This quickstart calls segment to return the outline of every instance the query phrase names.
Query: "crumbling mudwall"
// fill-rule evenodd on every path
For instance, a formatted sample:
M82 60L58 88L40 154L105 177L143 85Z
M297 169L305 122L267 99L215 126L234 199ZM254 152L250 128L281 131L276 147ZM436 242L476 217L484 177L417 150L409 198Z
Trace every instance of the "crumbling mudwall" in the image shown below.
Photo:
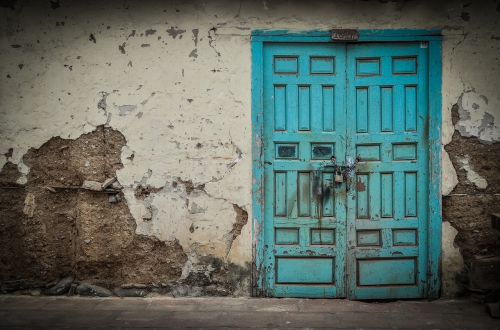
M122 186L114 181L117 170L122 168L120 157L122 148L126 142L122 134L108 127L98 126L95 131L82 135L76 140L52 138L37 149L31 149L23 156L23 161L30 169L26 183L21 185L16 182L20 175L16 166L9 161L3 166L0 179L0 205L2 215L0 237L0 269L0 280L4 292L18 289L44 287L67 277L73 277L76 283L83 282L97 285L107 288L141 288L145 293L151 291L175 294L233 294L240 286L237 278L229 278L226 274L231 266L232 276L242 273L233 265L228 265L213 258L202 260L196 269L192 269L181 279L182 272L188 258L177 240L161 241L155 237L135 233L136 224L123 197ZM106 182L111 182L108 187L102 185ZM238 211L239 217L244 211Z
M500 212L500 142L486 141L471 134L469 130L464 130L460 123L471 117L463 107L461 101L452 107L452 118L456 129L449 144L445 146L457 175L457 182L452 192L443 198L443 220L449 222L457 231L455 242L460 249L464 260L464 266L454 278L459 284L456 289L456 293L477 292L485 292L500 289L500 232L492 227L492 214ZM478 130L480 133L495 123L486 121L489 116L487 112ZM479 109L479 105L475 104L473 108ZM486 273L482 269L487 269Z
M47 282L66 276L111 288L118 286L156 288L184 295L222 294L249 295L252 256L251 169L251 30L258 29L305 31L339 28L374 29L441 29L443 36L443 189L443 279L444 295L453 296L464 288L457 279L469 276L465 270L476 255L497 254L494 232L487 225L488 213L497 210L496 171L500 116L499 1L270 1L102 1L13 1L0 3L0 92L1 242L0 259L8 271L2 272L2 283ZM119 191L92 190L116 175ZM456 121L452 123L452 106L456 107Z
M92 190L83 188L85 182L102 182L115 176L116 170L122 167L120 159L121 150L125 143L123 135L112 129L99 126L95 131L81 136L75 140L52 138L37 149L31 149L23 156L23 162L31 169L23 186L15 182L20 174L10 161L6 163L2 171L2 186L0 192L2 211L1 231L0 278L4 290L43 286L64 277L73 276L78 279L113 288L125 283L136 283L162 285L178 279L187 258L177 241L166 242L135 233L136 224L119 189L105 191L98 188Z

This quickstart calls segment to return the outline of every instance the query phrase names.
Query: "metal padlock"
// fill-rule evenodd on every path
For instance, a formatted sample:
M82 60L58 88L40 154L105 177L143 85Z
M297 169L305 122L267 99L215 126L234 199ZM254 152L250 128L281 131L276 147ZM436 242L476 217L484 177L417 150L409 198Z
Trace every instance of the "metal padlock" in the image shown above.
M343 183L343 176L341 172L340 171L336 171L335 174L335 183Z

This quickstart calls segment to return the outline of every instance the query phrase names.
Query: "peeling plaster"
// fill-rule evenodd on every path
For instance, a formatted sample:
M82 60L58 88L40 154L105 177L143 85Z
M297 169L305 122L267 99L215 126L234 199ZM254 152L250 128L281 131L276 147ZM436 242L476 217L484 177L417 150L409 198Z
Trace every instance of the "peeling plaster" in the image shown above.
M2 31L9 31L1 36L1 74L11 78L0 80L0 164L5 164L7 151L12 148L14 153L9 158L23 174L17 182L24 183L29 169L21 160L30 148L37 148L54 136L75 139L103 124L120 131L128 141L120 156L124 166L117 174L139 233L167 240L178 239L183 248L190 253L212 255L243 265L251 260L251 226L247 223L232 243L229 253L224 237L228 237L236 220L233 204L251 212L251 77L250 34L252 29L327 30L333 27L368 29L423 29L440 28L443 32L443 114L442 143L448 145L455 129L451 119L451 107L458 102L462 110L456 127L463 136L476 136L488 143L499 140L498 123L500 108L499 84L500 68L500 43L491 38L500 29L495 4L473 3L468 9L468 22L462 21L462 2L433 3L416 1L401 4L374 2L352 3L344 1L322 2L238 2L226 1L202 3L196 2L179 3L177 10L166 10L163 2L152 2L147 6L131 3L125 9L120 1L96 2L98 10L92 11L83 3L65 3L56 12L69 14L65 26L56 27L53 20L39 17L49 9L46 4L34 3L23 7L22 15L10 11L3 13L8 19L0 20ZM449 194L458 181L447 153L443 152L443 194ZM138 199L134 193L139 186L149 186L154 190L146 199ZM193 187L202 187L188 192L183 182L191 182ZM473 182L482 186L482 180L471 173ZM186 31L191 31L192 37L181 38ZM64 63L72 67L71 71L65 68Z
M131 113L136 111L137 110L137 106L135 105L120 105L119 107L118 105L119 115L121 116L125 116Z
M467 180L472 183L479 189L486 189L488 185L487 181L475 171L472 167L470 163L470 159L468 155L467 155L462 158L458 159L461 165L461 169L465 170L466 172Z
M179 29L176 27L171 27L165 31L175 40L178 35L180 40L182 38L182 34L186 32L186 30L180 29Z
M456 171L451 161L448 153L442 147L442 193L445 197L451 193L458 183L458 179Z
M500 128L495 123L495 117L492 113L496 110L489 105L488 98L473 91L469 91L462 94L459 100L459 108L458 110L460 119L455 126L462 136L467 137L474 136L485 142L500 141Z
M453 228L449 222L442 222L442 261L443 259L442 267L443 271L442 274L442 298L452 298L457 296L462 291L457 285L457 276L464 271L464 262L458 247L456 246L454 242L458 232L455 228Z

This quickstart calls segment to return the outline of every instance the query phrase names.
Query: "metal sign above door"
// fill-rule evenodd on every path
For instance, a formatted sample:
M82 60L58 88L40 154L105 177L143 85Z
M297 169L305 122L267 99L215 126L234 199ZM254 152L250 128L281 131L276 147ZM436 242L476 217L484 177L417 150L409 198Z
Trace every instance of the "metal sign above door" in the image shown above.
M358 41L359 37L359 33L358 30L352 29L334 29L332 30L331 31L331 38L333 41L346 42L351 42Z

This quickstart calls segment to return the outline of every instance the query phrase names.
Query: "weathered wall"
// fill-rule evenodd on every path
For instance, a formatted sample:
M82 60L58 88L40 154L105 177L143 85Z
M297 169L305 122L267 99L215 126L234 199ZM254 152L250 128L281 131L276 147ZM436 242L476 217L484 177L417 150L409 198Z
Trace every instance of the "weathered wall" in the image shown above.
M1 188L2 224L2 244L17 254L3 253L1 261L14 269L1 275L3 281L27 277L51 280L67 274L113 287L127 281L142 283L176 282L179 294L248 294L251 257L251 169L250 34L252 29L312 30L338 28L382 29L405 28L438 28L443 30L443 181L444 207L444 242L445 295L459 292L454 273L462 273L462 254L468 263L474 255L497 252L498 242L487 225L487 216L498 204L498 150L500 110L499 1L470 2L410 1L180 1L96 1L84 2L51 0L47 1L2 1L0 60L0 166L5 187ZM53 192L43 188L48 183L79 186L86 180L101 181L116 174L121 185L122 200L111 204L106 193L83 190ZM146 265L154 275L145 275L137 265L148 254ZM117 140L113 152L102 137L104 133ZM104 272L106 268L129 274L139 272L134 278ZM27 260L37 261L41 267L26 269ZM72 151L57 150L65 144ZM452 107L457 110L452 123Z

